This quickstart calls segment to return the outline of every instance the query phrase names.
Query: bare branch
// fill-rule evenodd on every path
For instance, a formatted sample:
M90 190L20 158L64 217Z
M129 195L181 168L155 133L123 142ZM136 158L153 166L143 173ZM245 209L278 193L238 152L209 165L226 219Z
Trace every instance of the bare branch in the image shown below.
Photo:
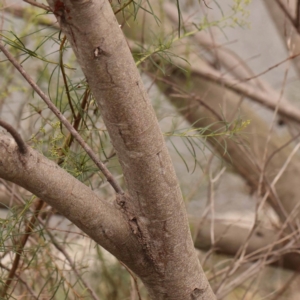
M298 11L296 12L297 16L295 21L294 19L291 15L289 11L286 7L281 1L282 0L275 0L275 1L278 5L280 8L284 13L286 17L291 23L295 28L297 31L298 29L297 30L298 19ZM298 7L298 4L297 5Z
M111 204L102 200L88 187L62 169L56 164L29 147L25 162L25 164L18 159L18 149L13 139L0 133L0 177L15 183L23 187L46 202L76 225L98 243L120 259L124 261L129 254L116 245L127 244L127 238L131 233L129 227L122 214L118 209Z
M250 239L246 250L245 263L254 261L261 258L271 247L272 251L268 253L268 258L273 257L275 266L279 259L283 266L290 269L300 271L300 255L295 251L293 254L293 249L290 244L290 253L284 253L288 248L284 246L296 236L299 234L299 231L287 236L280 237L277 230L272 230L259 226L254 231ZM241 222L230 222L223 220L215 220L214 225L214 233L216 241L213 245L211 239L211 224L210 220L205 220L200 223L201 225L197 234L195 242L195 246L200 249L207 250L211 249L211 246L217 252L235 256L236 254L244 243L248 235L250 228Z
M296 9L296 20L295 25L297 29L298 33L300 30L300 1L298 0L297 0Z
M27 289L31 295L33 299L37 299L38 300L38 298L35 294L31 287L30 287L26 281L27 280L22 279L22 277L17 274L15 274L15 275L22 284L24 284ZM6 270L9 271L9 268L8 267L4 265L0 262L0 266L1 268Z
M17 61L6 49L2 42L0 42L0 49L8 59L15 67L32 87L48 106L51 110L65 126L90 157L105 176L107 180L111 185L117 193L122 194L124 193L122 189L106 166L98 159L98 157L69 122L59 110L55 106L51 101L49 97L45 94L33 80L29 75Z
M72 269L78 278L79 278L83 285L89 292L91 296L91 298L95 300L99 300L99 298L96 294L95 292L88 283L78 271L75 266L75 264L65 249L59 245L55 239L55 238L48 229L47 231L47 235L48 234L53 244L57 250L63 254L69 263Z
M213 55L220 65L224 67L228 72L231 75L240 82L243 82L251 80L250 85L257 87L262 91L266 93L271 98L277 99L281 98L281 104L288 103L288 100L282 95L281 95L266 82L259 78L259 76L267 72L288 60L299 57L299 54L288 58L265 71L259 74L255 74L247 64L238 54L227 48L222 45L217 44L209 34L205 31L201 31L189 38L192 43L197 42L200 46L204 48L208 51ZM177 24L178 16L177 10L174 4L168 3L164 3L164 8L167 15L174 24ZM183 13L182 16L183 19L186 24L184 24L185 28L190 30L194 30L194 26L190 25L191 21L187 21L189 20L188 16ZM223 73L224 76L227 75Z
M39 3L33 0L22 0L25 2L31 5L42 9L47 11L51 11L50 7L45 5L41 3Z
M24 156L27 152L27 146L18 132L10 125L2 120L0 120L0 126L2 126L4 128L12 135L16 142L19 148L20 154L21 152Z
M251 85L229 77L224 76L221 72L212 68L206 63L200 60L198 56L194 55L194 53L189 53L189 59L194 62L191 65L186 62L185 53L185 46L181 45L173 49L177 56L185 59L172 58L174 65L169 65L169 72L171 73L173 69L175 74L178 69L175 65L190 71L192 77L197 76L201 77L209 81L216 83L221 86L233 91L241 95L249 98L257 102L270 109L276 110L277 100L282 96L274 92L270 93L270 89L263 91L259 90ZM278 114L296 122L296 123L300 123L300 110L286 101L278 106ZM134 43L130 43L131 48L135 49L139 48ZM288 59L299 57L300 53ZM159 64L160 58L156 56L155 58ZM150 72L153 71L148 69Z
M8 13L9 13L15 17L26 19L31 17L32 13L31 13L23 7L24 6L14 4L13 6L9 6L5 8L5 12ZM60 29L55 19L51 19L53 18L53 15L48 15L43 15L42 17L36 18L36 21L38 25L45 26L55 29Z
M292 15L289 5L291 5L291 1L273 0L263 0L264 3L276 27L278 33L282 40L283 40L286 47L287 51L293 55L300 54L300 39L299 30L296 25L296 21ZM300 58L296 58L293 62L296 68L299 77L300 71Z
M219 84L237 93L250 98L255 101L275 111L277 102L278 99L273 98L272 96L265 92L260 91L254 88L250 85L227 77L222 76L220 72L209 67L201 69L193 65L191 67L192 74L196 74L201 77L208 80ZM300 124L300 110L288 103L279 104L278 109L278 114L296 122Z
M218 108L223 98L223 88L215 84L209 83L202 79L196 74L191 76L193 83L191 92L183 91L181 87L186 86L186 77L181 72L177 70L172 75L157 79L165 84L160 84L159 86L169 98L172 103L177 107L179 112L196 128L210 126L210 130L220 130L221 124L213 123L220 120L216 116L207 109L203 109L194 96L195 94L202 98L209 104L210 108ZM245 102L239 108L240 114L251 120L251 123L247 129L248 132L259 132L259 135L248 134L246 144L244 138L237 137L239 143L223 137L214 137L208 139L216 148L220 155L236 168L237 172L247 180L250 186L256 189L258 184L261 173L261 158L264 154L266 138L269 132L266 122L265 124ZM288 165L285 174L285 178L281 178L276 184L276 189L270 185L275 176L274 170L280 170L288 159L291 147L287 148L286 140L278 136L273 133L271 140L268 146L268 156L273 157L272 153L281 147L283 147L276 157L276 159L267 159L268 165L264 178L264 185L263 192L268 191L268 200L283 222L290 213L296 207L299 202L299 189L295 188L297 185L297 180L295 174L299 174L299 170L300 160L295 156L292 163ZM228 92L226 96L226 103L228 111L235 111L238 103L236 94ZM226 145L226 149L225 154L222 145ZM203 90L208 91L204 97ZM300 215L299 210L297 215L298 219ZM180 92L182 96L176 94Z

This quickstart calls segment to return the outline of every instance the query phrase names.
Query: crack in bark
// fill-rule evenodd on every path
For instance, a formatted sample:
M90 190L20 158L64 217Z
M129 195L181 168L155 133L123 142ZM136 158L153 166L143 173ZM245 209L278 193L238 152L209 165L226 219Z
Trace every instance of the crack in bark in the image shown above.
M126 216L132 232L137 238L138 242L141 244L142 248L145 252L146 258L147 260L151 261L155 271L160 274L164 274L164 270L156 259L154 254L151 248L151 239L148 232L147 228L143 228L142 224L138 221L137 214L134 209L130 207L131 201L130 196L125 193L123 194L116 194L116 200L117 204L121 207L122 211Z
M110 84L115 85L116 85L111 74L110 73L108 69L108 64L109 63L105 62L105 68L108 75L110 79Z

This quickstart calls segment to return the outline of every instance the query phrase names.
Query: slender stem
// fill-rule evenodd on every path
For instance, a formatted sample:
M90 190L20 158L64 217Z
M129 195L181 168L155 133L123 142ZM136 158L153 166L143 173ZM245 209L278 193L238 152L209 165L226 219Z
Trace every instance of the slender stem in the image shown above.
M114 12L115 16L117 14L125 8L131 3L134 1L132 0L130 0L126 3L120 8L116 11Z
M89 146L59 110L51 101L49 97L45 94L29 75L17 61L6 49L4 45L0 41L0 49L8 59L15 67L20 73L47 105L49 109L53 112L62 123L69 131L90 157L101 171L111 185L118 194L124 194L124 192L111 173L103 163L99 160L97 156Z
M37 297L32 289L26 281L27 280L22 279L20 275L16 274L15 275L15 276L19 281L20 282L24 285L32 296L32 298L38 300L38 297ZM5 270L9 271L9 268L8 267L4 265L0 262L0 268L4 269Z
M29 236L31 233L33 229L38 215L44 203L42 200L38 199L35 210L27 226L26 227L25 232L22 238L20 243L17 247L17 248L13 264L11 269L10 270L8 277L4 285L1 293L1 297L5 297L6 294L15 276L19 263L21 256L24 250L24 248Z
M75 118L75 112L73 106L69 89L67 81L67 79L64 66L63 63L63 47L66 41L66 36L64 36L60 46L60 67L62 74L63 79L66 91L66 93L69 105L71 109L73 117Z
M47 234L48 234L50 238L52 243L58 251L60 251L65 257L69 263L74 272L81 281L84 286L89 292L91 296L94 300L99 300L99 299L95 292L90 286L88 283L77 270L74 263L69 255L65 250L64 248L59 245L55 239L55 238L51 233L51 232L47 230Z
M47 11L51 11L50 7L45 5L41 3L39 3L33 0L22 0L25 2L32 5L33 6L35 6L39 8L43 9Z
M0 121L0 126L6 129L13 137L17 144L19 148L19 150L24 156L28 151L27 146L20 135L12 126L5 122L1 120Z
M81 104L81 107L74 119L73 122L73 127L74 127L77 132L78 130L78 128L82 119L82 116L86 106L88 102L88 98L90 94L90 91L88 87L87 87L84 94ZM64 144L62 148L62 149L67 150L71 145L74 139L72 135L69 132L69 134L65 140ZM59 166L60 165L62 164L64 160L63 151L61 151L61 156L58 161Z

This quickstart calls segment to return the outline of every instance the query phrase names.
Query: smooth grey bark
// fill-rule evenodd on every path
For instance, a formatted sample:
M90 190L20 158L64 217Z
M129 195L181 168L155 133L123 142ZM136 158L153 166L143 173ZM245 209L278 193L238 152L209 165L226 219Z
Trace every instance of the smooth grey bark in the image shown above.
M125 242L122 247L128 254L132 253L131 261L121 260L138 275L144 283L153 299L214 299L214 295L204 274L197 257L190 234L184 203L174 170L161 132L156 117L125 39L113 13L109 2L104 0L86 1L82 0L72 1L49 0L48 2L59 22L63 32L67 37L73 49L99 107L124 173L125 180L128 190L128 195L117 195L117 202L131 229L132 233L128 240L134 239L139 250L132 248L130 242Z
M36 151L28 147L29 153L22 155L19 151L14 139L1 133L0 136L0 177L17 184L39 197L50 205L80 228L98 243L116 256L125 255L121 250L119 245L126 242L128 236L130 236L130 229L120 210L112 204L107 202L100 198L88 187L62 169L55 163L46 158Z

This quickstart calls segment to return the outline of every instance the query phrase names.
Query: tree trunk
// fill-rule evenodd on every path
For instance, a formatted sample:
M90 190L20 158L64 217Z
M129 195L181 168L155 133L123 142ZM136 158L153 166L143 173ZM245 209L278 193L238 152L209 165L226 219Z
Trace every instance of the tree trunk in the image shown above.
M125 39L113 13L109 2L104 0L86 1L81 0L77 1L66 0L48 1L54 12L62 29L73 49L94 96L101 111L103 118L122 167L129 195L117 195L117 202L121 210L126 217L132 233L122 248L129 252L133 250L130 244L134 240L140 248L137 254L133 252L131 258L123 261L129 267L141 278L153 299L214 299L214 296L200 265L194 248L190 233L184 204L175 173L161 132L156 117Z

